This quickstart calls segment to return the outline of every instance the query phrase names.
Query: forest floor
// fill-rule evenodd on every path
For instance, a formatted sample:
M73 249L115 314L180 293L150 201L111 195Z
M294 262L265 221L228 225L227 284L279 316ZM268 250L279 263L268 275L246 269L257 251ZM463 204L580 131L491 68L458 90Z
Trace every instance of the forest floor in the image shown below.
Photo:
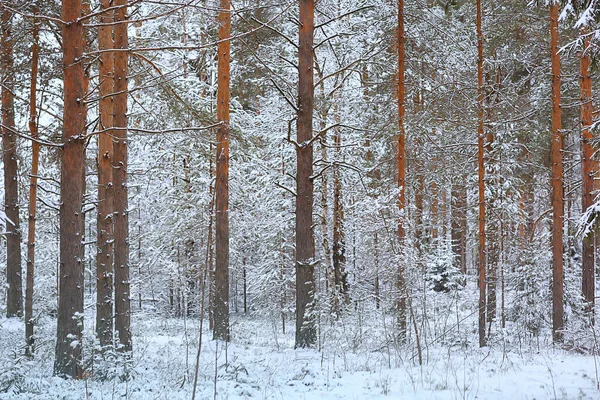
M322 330L323 350L293 350L293 331L282 335L279 319L259 318L233 314L232 319L232 342L226 346L221 342L211 341L205 326L196 399L387 399L600 399L598 363L597 357L566 352L547 344L520 346L494 346L482 349L473 346L438 344L423 347L423 366L419 365L416 347L398 347L386 341L379 324L342 324L337 329ZM0 399L191 399L198 337L198 318L181 319L138 313L133 319L135 349L132 360L127 363L118 358L110 362L97 360L90 364L85 379L77 381L52 377L55 324L51 318L42 318L38 330L37 355L33 361L22 357L24 326L20 320L0 318ZM87 346L86 361L94 358L90 352L93 330L86 328ZM465 326L465 332L474 336L474 329ZM130 379L122 379L126 369ZM86 316L87 321L93 321L93 315Z

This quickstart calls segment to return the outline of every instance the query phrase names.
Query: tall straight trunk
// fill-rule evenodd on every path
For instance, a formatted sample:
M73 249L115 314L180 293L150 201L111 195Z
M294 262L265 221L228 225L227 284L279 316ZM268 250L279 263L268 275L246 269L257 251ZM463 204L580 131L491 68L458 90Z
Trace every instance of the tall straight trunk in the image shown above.
M466 272L466 218L467 196L466 182L461 178L459 184L453 185L451 189L451 232L452 248L455 264L464 275Z
M119 337L120 350L126 352L132 351L130 296L129 242L127 170L128 162L127 138L128 62L128 52L123 50L129 49L126 17L128 0L116 0L112 3L117 7L115 14L114 37L115 56L114 85L114 115L113 124L115 128L113 136L113 206L115 218L114 225L114 262L115 298L115 327Z
M113 278L114 273L113 256L113 200L112 169L113 147L112 136L116 133L109 130L113 125L114 103L114 86L115 56L113 52L102 52L100 56L99 75L100 83L99 88L100 92L99 111L101 133L98 137L98 200L97 223L97 252L96 256L97 286L96 309L96 334L102 347L111 345L113 340ZM101 24L98 28L98 46L100 51L114 48L113 31L114 11L110 10L111 0L101 0L101 6L104 11L100 19Z
M586 28L583 33L586 34L586 39L584 44L584 48L580 56L580 69L581 107L582 149L582 179L583 183L582 194L582 209L584 212L593 205L594 180L598 171L598 167L597 162L594 158L594 154L597 150L592 143L593 135L590 128L593 122L592 85L590 71L591 61L589 52L590 38L589 33ZM593 322L595 287L595 258L594 253L595 231L593 228L583 239L583 253L582 262L583 266L582 287L582 292L586 305L585 309L590 315Z
M83 319L84 274L83 276L82 214L84 159L84 133L86 123L85 104L81 100L85 95L85 82L82 58L83 48L82 44L83 24L81 18L82 4L81 0L62 0L62 18L65 23L62 26L64 82L63 146L61 155L60 216L60 268L59 277L60 281L54 373L61 376L81 377L83 370L81 363Z
M35 18L33 22L32 39L31 81L30 88L30 108L29 127L31 136L34 140L32 142L32 163L30 179L29 204L28 209L28 232L27 265L26 296L25 303L26 345L25 352L27 356L31 356L33 352L34 339L33 303L34 277L35 253L35 228L37 197L37 180L39 161L40 144L34 139L38 139L37 116L37 81L39 54L39 21ZM39 8L35 7L34 14L37 14Z
M314 98L313 53L314 31L314 0L299 0L299 28L298 73L299 77L297 123L297 173L296 180L297 186L295 227L296 239L296 325L295 347L308 347L316 344L316 327L313 313L314 303L315 278L314 274L315 256L315 247L312 227L313 223L313 198L314 190L312 178L313 170L313 118Z
M215 228L215 292L214 315L214 338L229 341L229 212L228 208L229 202L229 160L230 118L229 112L230 98L230 43L228 39L231 34L231 0L220 0L219 25L218 68L217 118L220 123L217 133L216 161L215 202L216 209Z
M39 163L40 144L35 140L38 138L37 115L37 81L39 58L39 21L35 18L33 22L32 39L32 48L31 69L29 129L32 139L32 162L30 180L28 214L27 270L26 286L25 309L25 328L26 344L25 353L28 357L32 356L34 348L33 292L34 288L35 244L37 193L37 179ZM33 7L34 16L39 12L37 7Z
M486 259L485 212L485 169L484 161L485 145L484 122L484 99L483 76L483 37L481 25L482 25L482 13L481 0L477 0L477 18L476 22L478 54L477 68L478 86L478 148L478 180L479 202L479 255L478 259L479 265L479 275L478 279L479 293L478 316L478 324L479 344L481 348L486 345L485 325L486 321Z
M552 241L553 268L552 295L553 311L552 315L553 325L553 340L562 341L562 329L564 325L563 286L563 217L564 213L563 184L563 162L562 158L563 144L561 113L561 86L558 24L559 12L557 3L553 3L550 7L551 58L552 72L552 146L551 150L552 172L552 200L553 218Z
M12 22L13 14L2 6L1 26L2 34L0 46L1 48L0 63L2 83L1 95L2 99L2 138L4 173L4 188L5 192L4 207L7 219L6 226L7 260L6 272L7 278L7 317L21 316L23 310L22 287L21 252L21 236L19 216L18 188L17 139L15 132L14 97L14 73L13 69L14 59L14 47L12 33Z
M397 160L399 197L398 198L399 216L397 233L401 256L397 270L397 280L396 284L397 294L397 327L400 338L404 338L406 334L406 299L407 295L405 277L405 261L403 255L405 236L406 235L404 223L405 223L406 204L405 187L405 129L404 125L405 107L405 43L404 20L404 0L398 0L398 110L398 139Z
M346 261L345 251L346 253L344 223L344 212L342 192L341 170L339 165L341 154L341 129L338 127L334 129L334 142L336 149L337 158L333 166L333 220L333 265L336 289L337 293L342 295L347 304L349 300L349 287L345 265ZM336 123L340 123L340 115L335 105L335 116Z

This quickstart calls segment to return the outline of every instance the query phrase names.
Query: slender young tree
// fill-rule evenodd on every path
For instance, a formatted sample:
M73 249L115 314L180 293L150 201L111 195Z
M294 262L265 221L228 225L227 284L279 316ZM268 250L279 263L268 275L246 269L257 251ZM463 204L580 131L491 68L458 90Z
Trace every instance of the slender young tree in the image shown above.
M83 294L84 287L82 234L81 230L83 190L84 156L84 132L86 123L85 104L82 100L85 95L84 70L82 61L83 49L82 44L83 22L80 18L82 9L82 0L62 0L62 27L64 79L63 144L61 156L60 215L60 281L54 373L61 376L80 377L83 371L81 363L83 319Z
M30 178L28 214L27 264L25 308L25 329L26 341L25 354L29 357L33 356L34 336L33 303L34 281L35 257L36 210L37 206L37 180L39 165L40 143L35 139L38 139L37 114L37 81L39 57L39 19L33 19L32 44L30 98L29 104L30 108L29 123L29 128L32 139L32 162ZM33 12L35 16L38 12L38 7L34 5Z
M299 0L299 23L298 75L299 79L297 113L297 140L296 151L297 155L296 194L296 218L295 222L296 242L296 326L295 347L308 347L316 344L316 327L313 313L314 303L315 277L314 273L315 259L315 250L313 226L313 202L314 188L312 179L313 169L313 126L314 90L314 56L313 52L314 32L314 0Z
M346 304L349 300L349 287L345 265L346 265L346 254L344 223L344 214L341 170L340 163L342 140L340 127L334 128L334 135L333 139L336 150L336 159L333 166L333 244L333 255L332 260L335 279L336 291L338 295L342 295ZM341 123L340 119L338 107L334 105L336 123Z
M112 170L113 146L112 137L115 133L109 130L113 126L114 102L114 53L106 50L114 48L113 32L114 12L111 8L111 0L102 0L100 4L102 12L98 29L98 46L101 51L99 69L100 89L99 111L100 123L99 128L101 132L98 136L98 192L96 273L97 285L96 316L96 333L101 346L111 345L113 338L113 277L114 273L113 258L113 195Z
M405 223L406 203L405 189L406 183L405 176L406 172L405 161L405 129L404 125L405 107L405 42L404 19L404 0L398 0L398 86L397 90L398 102L398 122L399 126L398 137L397 163L398 171L398 185L399 191L398 203L399 211L398 230L397 232L401 255L403 251L406 232L404 224ZM404 261L401 257L397 272L397 321L400 338L404 338L406 334L406 297L405 266Z
M583 185L582 190L582 208L583 212L593 205L594 180L598 171L598 166L594 156L597 149L593 144L593 134L590 128L593 122L592 85L590 69L591 64L590 49L590 37L587 29L582 32L585 37L584 46L580 54L580 73L581 107L582 178ZM586 303L585 308L593 321L595 286L595 232L592 228L588 234L583 237L582 250L582 265L583 269L582 282L582 294Z
M2 33L0 45L1 49L0 62L2 85L1 93L2 101L2 138L4 173L4 191L5 195L4 204L5 214L8 220L6 224L7 262L6 270L7 280L7 317L21 316L23 309L22 286L21 251L21 235L19 215L18 187L17 138L15 131L14 92L13 94L14 82L14 46L12 32L12 25L13 17L12 12L2 6L0 10L2 14L1 19L1 27Z
M217 129L215 200L215 292L214 315L214 338L229 341L229 212L228 208L229 202L229 156L230 118L229 114L230 98L230 43L228 39L231 34L231 0L220 0L219 23L218 68L217 109L217 118L221 125Z
M127 20L127 0L114 0L112 4L116 7L114 22L114 46L116 50L114 58L114 96L113 139L113 206L115 218L114 225L114 256L115 304L115 327L119 337L120 350L124 352L132 351L130 296L129 236L127 175L128 161L127 129L128 125L127 109L128 89L128 52L123 50L128 49Z
M485 145L484 118L484 98L483 75L483 45L482 22L482 11L481 0L477 0L477 12L476 23L478 55L477 68L478 90L477 100L478 106L478 180L479 202L479 269L478 267L479 274L478 281L479 289L478 322L479 345L482 347L486 345L485 325L486 323L486 247L485 224L486 218L485 213L486 209L485 204L485 167L484 163Z
M550 7L551 60L552 80L552 116L551 120L552 138L551 154L552 170L552 208L553 212L552 247L552 258L553 262L552 277L552 295L553 311L552 315L553 327L553 341L562 341L562 329L564 325L563 286L563 218L564 214L563 183L563 161L562 157L564 139L561 130L562 126L561 113L561 86L559 40L558 24L559 12L557 2L553 2Z

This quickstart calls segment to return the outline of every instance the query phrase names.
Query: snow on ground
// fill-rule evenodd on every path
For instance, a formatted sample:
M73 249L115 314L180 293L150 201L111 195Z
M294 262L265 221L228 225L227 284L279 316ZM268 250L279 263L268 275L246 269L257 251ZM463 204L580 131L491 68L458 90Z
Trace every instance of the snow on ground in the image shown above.
M197 399L512 399L599 399L597 361L594 356L571 354L548 346L537 348L511 346L512 350L482 349L465 346L424 348L424 364L420 367L415 352L404 347L398 350L392 345L369 349L365 346L350 346L333 335L324 350L293 350L293 331L283 335L275 323L265 318L259 319L233 315L233 341L225 347L224 343L207 340L210 336L206 330L200 362ZM87 379L77 381L60 379L52 376L55 325L50 318L42 319L38 342L38 358L31 362L21 356L24 326L18 319L0 319L0 399L191 399L197 342L198 320L190 318L186 320L143 315L134 317L135 354L129 367L130 380L122 380L123 359L110 363L98 361L89 366ZM377 340L375 325L372 330L364 328L363 334ZM88 328L86 335L88 342L93 335ZM91 359L87 342L86 358ZM215 395L215 360L217 366Z

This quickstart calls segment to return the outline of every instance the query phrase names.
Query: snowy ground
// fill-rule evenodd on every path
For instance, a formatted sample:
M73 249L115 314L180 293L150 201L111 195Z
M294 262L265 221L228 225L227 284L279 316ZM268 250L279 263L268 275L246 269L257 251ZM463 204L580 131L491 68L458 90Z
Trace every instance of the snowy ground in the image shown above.
M268 319L233 316L233 341L225 348L223 343L204 340L200 364L197 399L263 399L587 399L599 399L597 362L595 357L567 353L547 345L538 348L510 346L511 350L477 348L468 346L436 347L423 348L423 366L419 366L415 351L406 347L398 349L385 341L375 328L362 327L362 335L372 339L369 343L352 346L351 340L340 339L354 334L355 326L328 332L327 350L293 350L293 332L282 335L279 327ZM47 340L38 340L38 358L32 362L21 357L24 325L18 320L0 319L0 399L191 399L197 341L198 319L167 319L163 317L138 315L134 318L135 336L135 353L129 369L131 378L127 382L120 379L123 366L120 361L110 367L98 361L91 365L89 376L79 382L52 377L54 323L51 319L43 320L39 335ZM92 337L91 331L86 331L86 337Z

